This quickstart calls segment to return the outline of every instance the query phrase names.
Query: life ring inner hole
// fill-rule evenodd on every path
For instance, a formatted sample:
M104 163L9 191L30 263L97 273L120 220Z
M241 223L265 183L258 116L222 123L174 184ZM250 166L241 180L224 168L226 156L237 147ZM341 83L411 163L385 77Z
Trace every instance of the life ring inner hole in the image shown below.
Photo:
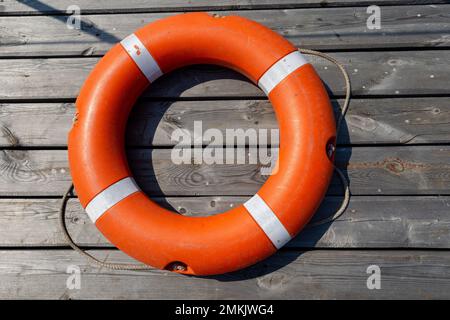
M261 174L261 168L268 168L271 164L264 158L261 164L259 154L266 152L265 158L272 156L270 148L278 148L279 138L275 132L280 129L272 106L269 100L265 99L258 93L260 89L241 73L225 67L214 65L190 65L173 71L160 77L145 90L130 112L126 127L127 160L137 183L147 195L158 202L162 207L186 216L209 216L225 212L244 203L256 193L268 177L268 173ZM170 139L176 130L187 130L193 138L195 126L201 122L203 136L202 147L204 152L206 148L213 146L223 153L223 163L213 163L203 162L200 166L192 162L187 164L172 164L171 170L161 162L159 155L154 153L164 152L179 147L192 147L192 145L184 145ZM182 99L186 95L190 95L190 91L209 82L235 80L236 88L230 87L227 92L245 86L244 91L255 92L251 97L209 96L200 95L194 98ZM217 184L213 185L215 178L225 171L239 174L240 180L256 181L250 193L229 195L223 193L223 189L219 190ZM191 194L183 194L183 198L200 196L199 200L183 201L167 186L168 178L181 184L183 176L189 182L178 186ZM233 131L235 135L243 131L247 133L244 146L236 139L234 145L229 146L226 140L226 130ZM223 143L219 145L209 139L211 130L222 132ZM231 115L234 120L224 123L221 117L210 117L218 112L227 116ZM234 159L226 159L227 148L234 149ZM243 152L246 156L244 163L237 163L237 159ZM161 92L168 92L172 97L159 96ZM257 137L256 147L253 139L253 132ZM185 77L186 74L195 74L195 77ZM250 165L255 168L249 170ZM258 162L254 163L255 156Z

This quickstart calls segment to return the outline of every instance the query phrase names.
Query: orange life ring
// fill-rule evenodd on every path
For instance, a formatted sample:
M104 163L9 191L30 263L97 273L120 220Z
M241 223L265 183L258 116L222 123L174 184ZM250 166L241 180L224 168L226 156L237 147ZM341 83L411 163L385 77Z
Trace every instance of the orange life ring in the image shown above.
M99 62L86 81L76 102L77 118L69 135L69 158L72 177L81 203L96 226L110 241L127 254L151 266L187 274L203 275L220 274L249 266L271 255L299 232L311 218L324 196L333 172L333 156L327 151L334 150L336 132L334 117L328 96L319 76L293 45L275 32L253 21L237 16L219 17L205 13L188 13L165 18L143 27L113 47ZM146 87L160 76L180 67L194 64L216 64L231 68L247 76L267 94L275 110L280 130L280 147L277 173L270 176L255 196L243 204L224 213L206 217L186 217L162 208L149 199L134 182L127 161L124 145L125 127L130 110Z

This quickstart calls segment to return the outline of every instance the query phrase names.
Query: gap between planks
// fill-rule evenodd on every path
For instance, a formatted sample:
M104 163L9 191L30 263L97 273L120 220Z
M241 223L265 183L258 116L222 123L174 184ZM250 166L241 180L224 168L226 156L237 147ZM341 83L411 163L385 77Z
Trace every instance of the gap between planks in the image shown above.
M374 5L385 6L424 5L443 4L448 3L444 0L330 0L326 1L318 0L302 0L304 1L280 0L276 1L270 0L263 0L256 3L249 0L241 0L238 5L235 0L222 0L213 2L205 0L196 1L180 0L163 1L156 0L143 2L139 0L129 0L125 3L121 0L96 1L82 0L78 0L77 5L82 9L81 14L98 14L137 13L175 12L198 11L249 10L282 9L307 8L342 7L354 7ZM28 4L13 0L3 0L0 12L0 16L54 15L68 15L67 8L74 3L69 0L42 0L38 2Z

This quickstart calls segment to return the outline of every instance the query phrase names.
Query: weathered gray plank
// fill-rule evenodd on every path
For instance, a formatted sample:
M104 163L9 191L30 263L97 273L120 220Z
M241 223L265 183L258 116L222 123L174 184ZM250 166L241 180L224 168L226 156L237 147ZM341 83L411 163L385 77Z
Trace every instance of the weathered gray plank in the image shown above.
M358 147L337 149L337 166L343 169L349 175L352 193L356 195L362 195L449 194L450 186L450 146L414 146L410 147ZM129 151L130 165L143 189L151 195L179 196L218 195L250 195L255 194L267 177L260 174L260 164L249 164L248 159L245 164L227 164L201 165L187 164L177 165L171 162L171 149L157 149L153 150L138 149ZM61 195L71 182L67 162L67 150L1 150L0 155L0 196ZM332 183L329 194L342 194L340 181L335 179Z
M330 0L326 1L318 0L260 0L256 2L249 0L222 0L213 2L206 0L196 0L195 2L187 0L152 0L148 1L136 0L99 0L95 1L85 0L78 0L77 4L82 10L82 14L95 13L130 12L149 12L182 11L217 10L247 9L278 8L325 7L342 6L381 5L434 4L445 4L446 0ZM53 14L57 13L61 14L65 13L68 7L74 3L70 0L48 0L32 1L3 0L0 9L0 15L28 15Z
M368 14L365 7L272 10L224 11L222 15L238 14L260 22L289 39L294 44L305 48L326 49L396 48L403 47L447 47L450 43L450 5L435 5L431 6L391 6L383 7L381 29L367 29ZM0 29L2 33L0 56L7 56L11 57L24 56L100 55L105 53L110 47L138 28L148 23L170 15L166 13L137 13L132 16L125 14L92 15L82 16L80 30L66 27L68 16L61 15L16 17L5 17L0 20Z
M174 146L178 140L171 140L174 130L181 129L186 130L193 135L194 121L201 121L204 132L213 127L225 134L226 129L247 129L270 130L278 127L272 107L268 101L255 100L181 101L176 102L152 101L147 100L139 103L131 115L127 133L129 146ZM450 142L450 106L448 98L398 98L394 99L353 99L345 123L340 133L340 143L349 144L398 144L443 143ZM18 146L23 147L62 147L67 145L67 133L70 129L74 112L74 105L70 103L15 103L11 104L0 104L0 147ZM337 115L343 100L333 100ZM207 140L203 141L205 145L211 142ZM278 144L272 141L272 145Z
M353 95L398 95L421 94L448 94L450 79L450 51L429 51L356 52L344 52L331 54L344 63L350 73L353 86ZM18 100L75 98L83 82L99 58L56 58L52 59L0 59L0 79L3 79L0 88L0 100ZM188 98L199 97L262 97L263 92L235 72L217 67L194 66L170 74L155 82L144 95L151 97ZM340 73L333 65L319 58L309 57L333 95L342 95L344 84Z
M450 196L432 197L411 197L353 196L346 213L333 223L304 229L297 237L286 245L292 248L450 248ZM65 246L66 242L59 227L58 214L60 200L54 199L0 199L0 247L57 246ZM226 211L231 207L245 202L249 197L217 197L208 197L155 198L157 202L165 207L190 216L202 216ZM93 225L76 199L71 199L68 204L66 219L68 228L75 241L82 246L103 247L111 247L111 245ZM330 215L340 204L342 199L338 197L327 197L313 220L320 219Z
M0 282L0 299L23 298L58 299L168 299L256 299L369 299L415 299L450 298L450 251L352 251L345 250L297 252L280 252L262 263L242 271L216 277L190 277L154 270L145 272L100 270L87 265L85 259L73 251L15 250L11 251L0 251ZM381 270L381 290L369 290L366 285L368 277L367 269L371 265L378 265ZM81 288L77 290L68 290L66 284L69 277L68 266L79 266L81 273ZM130 262L129 258L119 251L103 250L90 252L106 261Z
M345 170L350 179L350 186L353 194L447 194L450 189L450 146L425 146L423 147L400 147L384 148L380 147L368 148L342 148L338 150L336 157L336 165ZM213 165L209 166L181 165L175 165L170 161L171 150L153 150L151 157L149 150L134 150L130 152L130 164L134 171L138 182L151 194L182 195L246 195L256 193L268 176L260 176L260 166L248 164L244 165ZM341 194L341 183L335 179L332 183L330 189L330 194ZM148 165L151 160L153 165Z

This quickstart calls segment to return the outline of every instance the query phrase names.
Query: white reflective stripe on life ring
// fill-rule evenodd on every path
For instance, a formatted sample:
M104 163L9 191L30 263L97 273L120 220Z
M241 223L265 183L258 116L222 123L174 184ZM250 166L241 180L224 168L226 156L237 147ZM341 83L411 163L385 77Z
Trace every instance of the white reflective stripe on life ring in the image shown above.
M271 241L278 250L291 240L291 236L287 230L275 214L262 198L256 193L251 199L244 203L244 206L260 227Z
M294 71L303 65L308 63L301 53L299 51L295 51L288 54L284 57L279 60L262 75L258 82L258 86L268 95L281 81Z
M109 209L122 200L132 194L141 191L132 177L127 177L113 184L95 196L88 204L85 209L85 210L90 218L94 223Z
M131 34L121 41L120 43L134 61L141 71L151 83L163 74L156 61L147 49L135 34Z

